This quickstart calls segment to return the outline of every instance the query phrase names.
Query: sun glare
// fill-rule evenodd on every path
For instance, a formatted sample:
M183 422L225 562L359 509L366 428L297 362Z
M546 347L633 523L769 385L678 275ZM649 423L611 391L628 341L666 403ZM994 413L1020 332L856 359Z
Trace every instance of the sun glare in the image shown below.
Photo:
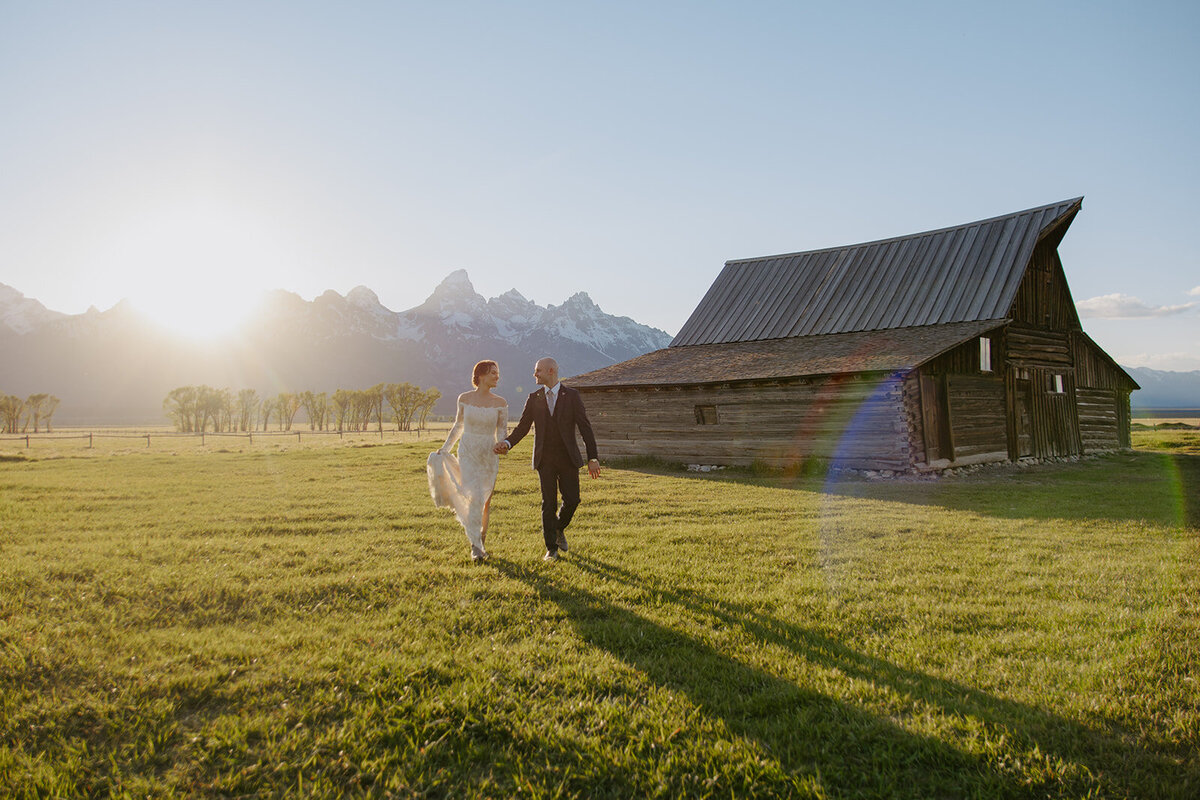
M254 224L254 217L242 209L205 202L191 203L136 219L121 235L112 272L126 285L124 294L137 309L172 332L198 340L219 338L236 330L260 300L263 292L271 288L283 288L284 252L264 226Z
M185 337L199 340L223 337L235 331L248 317L254 302L245 296L202 284L190 285L184 277L178 284L164 284L149 288L141 287L131 301L136 308L159 325Z

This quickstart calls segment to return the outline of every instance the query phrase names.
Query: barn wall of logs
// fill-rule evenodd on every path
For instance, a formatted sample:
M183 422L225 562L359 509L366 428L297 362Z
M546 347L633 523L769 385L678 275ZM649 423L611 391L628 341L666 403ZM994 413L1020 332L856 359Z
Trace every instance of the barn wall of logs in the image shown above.
M826 377L720 385L618 388L580 388L602 457L652 456L676 463L747 466L757 463L773 467L792 468L814 458L848 468L905 470L910 467L911 457L902 378L876 374Z

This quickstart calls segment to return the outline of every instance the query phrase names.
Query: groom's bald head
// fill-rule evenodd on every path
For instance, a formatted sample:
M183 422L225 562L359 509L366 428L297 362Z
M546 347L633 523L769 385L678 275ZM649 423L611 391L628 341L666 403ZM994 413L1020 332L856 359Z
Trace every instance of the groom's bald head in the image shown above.
M543 357L536 362L534 374L536 383L549 387L553 387L558 381L558 372L559 368L555 359L548 357Z

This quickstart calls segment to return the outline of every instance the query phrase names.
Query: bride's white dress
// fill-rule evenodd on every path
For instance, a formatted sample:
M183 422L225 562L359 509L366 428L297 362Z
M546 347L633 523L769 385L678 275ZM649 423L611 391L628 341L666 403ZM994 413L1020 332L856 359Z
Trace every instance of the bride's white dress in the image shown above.
M473 547L483 551L482 524L484 508L493 491L498 472L499 458L493 451L494 446L507 435L508 406L490 407L470 405L459 401L455 422L443 446L428 456L427 473L430 492L436 506L452 508ZM457 457L450 452L457 441Z

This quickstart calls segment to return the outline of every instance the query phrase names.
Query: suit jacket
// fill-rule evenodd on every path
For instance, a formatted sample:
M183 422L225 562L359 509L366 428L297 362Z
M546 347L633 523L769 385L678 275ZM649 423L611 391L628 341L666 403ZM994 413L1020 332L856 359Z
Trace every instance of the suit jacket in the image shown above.
M546 448L546 436L560 434L567 453L576 469L587 463L580 452L575 434L577 428L584 441L588 459L598 459L594 434L580 395L578 391L561 383L553 415L551 415L546 399L546 390L544 386L529 396L517 426L507 438L510 446L515 446L528 432L532 425L536 431L532 463L535 470L540 467Z

